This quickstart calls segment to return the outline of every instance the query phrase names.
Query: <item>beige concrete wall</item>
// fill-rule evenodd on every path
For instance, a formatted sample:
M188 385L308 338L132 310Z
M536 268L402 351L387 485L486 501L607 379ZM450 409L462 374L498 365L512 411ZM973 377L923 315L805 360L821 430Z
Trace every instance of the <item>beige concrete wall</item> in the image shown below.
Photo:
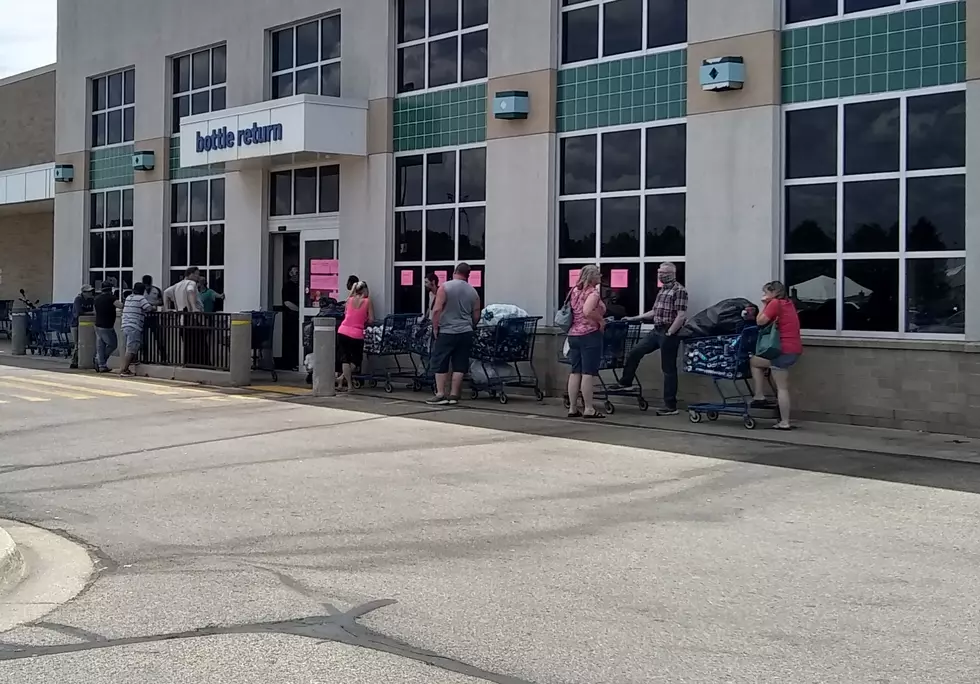
M0 214L0 269L2 276L0 283L0 300L16 299L19 289L23 288L31 299L39 299L43 303L51 302L53 253L53 212L22 214Z
M805 354L790 373L793 420L809 420L964 435L980 438L980 345L974 343L867 340L804 340ZM557 363L557 346L564 338L551 334L539 334L535 354L536 369L544 387L554 396L562 396L567 380L567 367ZM710 378L680 372L678 397L682 411L691 403L702 401L718 402L718 395ZM662 405L662 377L659 354L655 353L642 360L637 376L652 407ZM637 411L634 399L614 398L618 411ZM765 429L771 422L765 419L756 429ZM738 420L723 417L719 420Z
M0 170L43 164L54 161L55 111L55 70L51 67L0 81Z

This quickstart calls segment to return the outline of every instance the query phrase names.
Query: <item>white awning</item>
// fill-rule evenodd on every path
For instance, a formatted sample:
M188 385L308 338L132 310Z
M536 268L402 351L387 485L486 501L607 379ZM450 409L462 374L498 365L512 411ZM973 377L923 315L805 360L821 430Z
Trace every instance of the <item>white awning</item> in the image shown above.
M182 168L301 153L359 156L367 156L367 119L368 105L366 101L308 95L297 96L259 103L212 113L181 118L180 124L180 158Z

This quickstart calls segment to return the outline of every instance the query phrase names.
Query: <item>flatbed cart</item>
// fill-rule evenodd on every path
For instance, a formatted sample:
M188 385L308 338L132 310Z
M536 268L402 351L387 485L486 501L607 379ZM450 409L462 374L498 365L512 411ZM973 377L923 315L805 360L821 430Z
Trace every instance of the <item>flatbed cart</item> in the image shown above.
M382 381L385 393L391 393L393 389L392 380L403 379L414 382L418 374L417 365L412 357L412 337L416 324L418 314L389 314L380 325L373 325L365 327L364 350L369 362L368 367L371 372L363 372L357 376L357 380L374 388ZM384 370L376 370L372 367L381 359L385 360ZM402 363L403 357L407 357L410 367ZM375 331L381 327L380 334Z
M606 323L603 339L602 358L598 375L599 384L594 393L596 399L604 402L604 410L611 415L615 413L616 407L610 398L628 398L635 399L640 410L647 411L650 405L643 395L643 390L639 378L635 378L633 387L623 389L610 389L602 372L611 373L616 384L620 381L621 374L630 353L639 342L642 336L642 324L637 322L611 321ZM563 347L559 349L559 363L570 364ZM566 390L563 399L563 404L566 409L570 408L571 402Z
M751 414L751 406L754 393L749 382L751 375L749 359L754 354L759 330L758 326L747 326L736 334L692 339L686 340L683 358L683 370L687 373L710 376L721 401L696 403L689 406L689 420L693 423L700 423L705 415L711 421L717 420L720 415L740 416L746 429L756 428L756 420Z
M252 370L270 371L273 382L278 382L278 376L273 357L273 345L276 320L278 312L274 311L251 311L251 332Z
M509 402L505 387L532 389L536 399L541 402L544 398L532 360L538 323L542 317L511 317L501 319L494 325L479 326L475 331L470 358L480 364L486 382L478 382L471 379L471 397L476 400L483 391L492 398L496 398L502 405Z

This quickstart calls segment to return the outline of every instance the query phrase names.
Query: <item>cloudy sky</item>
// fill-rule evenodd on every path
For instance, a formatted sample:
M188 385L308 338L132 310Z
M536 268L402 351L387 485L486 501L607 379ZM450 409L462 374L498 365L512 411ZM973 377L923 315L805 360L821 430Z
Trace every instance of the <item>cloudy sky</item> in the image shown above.
M56 30L57 0L0 0L0 78L55 62L56 58Z

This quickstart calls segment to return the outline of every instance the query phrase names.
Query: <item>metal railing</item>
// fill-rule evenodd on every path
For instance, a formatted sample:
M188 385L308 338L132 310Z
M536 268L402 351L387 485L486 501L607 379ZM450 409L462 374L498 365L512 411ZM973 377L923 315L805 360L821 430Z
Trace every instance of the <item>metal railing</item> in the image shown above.
M195 313L167 311L146 314L140 357L140 363L223 371L230 371L231 313Z

